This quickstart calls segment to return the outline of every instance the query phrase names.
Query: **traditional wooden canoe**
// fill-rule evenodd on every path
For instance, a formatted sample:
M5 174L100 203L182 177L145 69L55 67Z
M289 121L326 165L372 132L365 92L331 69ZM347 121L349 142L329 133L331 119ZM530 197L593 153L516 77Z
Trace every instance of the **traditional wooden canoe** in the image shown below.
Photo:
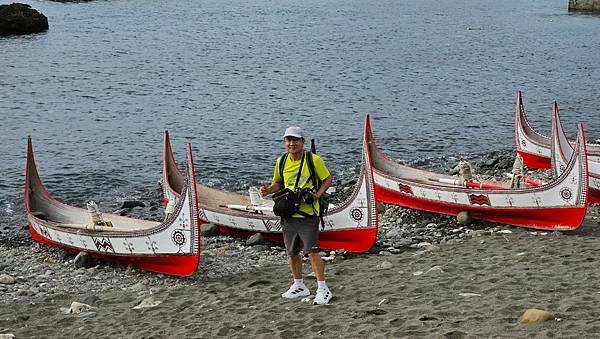
M552 138L551 145L552 152L556 152L556 156L552 155L551 159L553 174L555 178L561 175L565 170L569 160L572 156L574 152L574 145L568 140L563 128L560 118L558 103L554 100L552 111L552 132L557 138ZM588 204L600 204L600 155L593 155L587 150L588 166L589 184L588 191ZM590 147L589 144L585 147Z
M346 201L330 209L328 214L324 218L326 226L319 234L319 246L324 249L346 250L357 253L369 251L376 241L378 228L378 219L373 189L372 173L367 153L363 153L360 174L353 192ZM280 218L273 214L267 202L267 208L258 208L252 205L249 196L215 189L198 183L198 198L200 210L200 219L218 225L220 232L247 237L258 232L271 241L282 242ZM182 190L183 177L180 172L174 159L168 132L164 132L164 145L163 186L165 203L177 198ZM247 210L242 210L239 206L248 206ZM229 205L238 206L234 208L224 207Z
M36 167L31 139L28 139L24 202L29 224L29 229L33 239L41 243L66 249L75 253L83 251L97 257L125 264L133 264L141 269L170 275L185 276L192 275L197 269L200 258L200 220L198 216L197 196L191 146L188 144L186 176L181 179L181 191L184 198L179 200L173 209L173 213L163 222L142 220L110 214L101 214L101 222L93 222L87 210L67 205L57 200L47 191L40 178Z
M517 152L522 156L525 164L530 168L551 169L551 137L546 136L538 132L532 127L527 118L524 107L521 90L517 94L515 121L515 140ZM588 162L600 162L600 144L587 143L586 147L588 155ZM571 145L575 144L571 141ZM589 168L590 172L593 170Z
M552 182L540 186L515 189L505 188L486 189L439 183L439 181L451 182L455 177L409 167L395 162L380 151L372 134L369 115L365 121L364 139L372 164L376 200L420 210L456 216L463 211L469 212L473 218L478 219L533 228L551 230L572 230L578 228L583 221L587 208L587 167L583 127L579 125L579 134L575 152L561 175Z
M526 116L523 101L522 94L519 90L517 94L517 98L515 120L515 136L516 150L523 158L525 165L532 168L549 169L551 166L551 138L539 133L533 129ZM592 204L596 204L600 203L600 144L588 143L586 146L588 158L589 184L590 186L588 203ZM560 127L560 132L564 133L558 113L558 108L556 103L553 107L552 118L555 119ZM571 147L575 145L570 141Z

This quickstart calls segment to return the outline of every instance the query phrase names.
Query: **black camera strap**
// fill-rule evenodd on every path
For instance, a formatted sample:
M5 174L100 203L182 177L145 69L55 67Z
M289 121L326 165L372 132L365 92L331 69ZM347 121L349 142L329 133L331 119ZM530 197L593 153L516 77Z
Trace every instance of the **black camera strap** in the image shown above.
M282 178L283 187L285 188L285 183L284 170L287 159L287 158L289 154L286 152L280 157L279 164L278 163L280 177ZM303 153L299 169L294 187L294 192L297 189L299 181L306 152L304 150Z
M296 181L294 187L294 191L295 193L298 188L299 180L301 175L302 169L304 163L305 155L306 152L303 151L303 152L298 172L296 177ZM284 182L284 187L285 185L285 180ZM283 179L283 176L282 177Z
M311 139L311 152L309 152L309 156L307 160L308 168L309 166L310 175L315 191L317 191L321 188L322 182L317 176L312 154L316 154L316 148L315 144L314 139ZM323 216L327 211L326 206L323 195L322 197L318 199L318 203L319 209L318 213L321 224L321 229L324 230L325 228L325 222ZM314 211L314 205L313 208Z

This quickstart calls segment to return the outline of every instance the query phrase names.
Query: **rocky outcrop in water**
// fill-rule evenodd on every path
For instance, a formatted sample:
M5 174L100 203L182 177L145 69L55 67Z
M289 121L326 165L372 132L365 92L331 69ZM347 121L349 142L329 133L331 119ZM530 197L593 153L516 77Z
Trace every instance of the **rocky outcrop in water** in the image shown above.
M47 17L38 11L34 9L29 5L20 3L15 3L8 5L0 5L0 36L17 35L36 33L45 31L49 28Z
M589 11L597 13L600 12L600 0L569 0L568 10L571 11Z

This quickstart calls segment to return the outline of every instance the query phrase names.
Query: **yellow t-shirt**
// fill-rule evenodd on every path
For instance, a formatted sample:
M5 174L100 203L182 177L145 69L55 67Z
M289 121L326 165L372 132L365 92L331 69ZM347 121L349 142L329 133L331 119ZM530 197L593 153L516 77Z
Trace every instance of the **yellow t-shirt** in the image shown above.
M288 156L285 162L283 174L285 178L285 188L289 188L290 190L294 190L297 175L301 160L294 161ZM304 161L300 178L297 185L298 189L309 189L316 191L314 187L312 179L310 179L310 172L307 159L308 155L307 152L304 152ZM325 165L324 161L317 154L313 154L313 161L315 169L315 175L322 181L329 177L330 173ZM299 207L299 210L309 215L319 215L319 208L318 201L315 200L312 205L302 202ZM280 156L276 161L273 179L276 182L281 182L283 181L280 175L279 166L281 158ZM303 216L297 213L292 215L293 218L302 218Z

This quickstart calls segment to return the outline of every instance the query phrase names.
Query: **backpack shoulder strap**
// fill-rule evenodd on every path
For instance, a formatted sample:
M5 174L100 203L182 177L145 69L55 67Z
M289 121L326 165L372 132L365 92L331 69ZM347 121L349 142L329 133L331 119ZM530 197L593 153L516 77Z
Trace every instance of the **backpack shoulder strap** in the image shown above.
M288 155L288 153L286 152L279 158L279 162L278 167L280 176L282 179L283 187L285 187L285 183L284 172L285 165Z
M312 180L315 191L318 191L322 185L322 181L318 178L314 164L313 156L313 152L308 152L307 160L309 168L310 176ZM321 230L324 230L325 228L324 214L327 214L328 210L328 203L324 201L324 197L321 197L318 201L319 208L318 215L320 220L321 226Z
M314 189L317 190L320 188L321 182L317 176L316 174L315 165L314 167L313 153L309 151L308 153L307 151L307 161L309 169L310 176L313 183Z

